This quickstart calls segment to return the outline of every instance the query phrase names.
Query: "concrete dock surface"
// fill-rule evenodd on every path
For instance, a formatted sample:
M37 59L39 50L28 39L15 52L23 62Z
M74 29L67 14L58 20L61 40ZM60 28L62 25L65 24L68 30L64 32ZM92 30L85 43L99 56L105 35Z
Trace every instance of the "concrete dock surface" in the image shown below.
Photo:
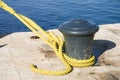
M57 56L56 56L51 48L39 38L40 39L35 39L30 37L33 36L35 36L35 34L31 32L17 32L6 35L0 34L0 80L120 80L120 23L116 24L112 24L100 25L100 29L99 30L95 35L93 47L93 53L96 57L97 63L93 66L85 68L79 68L73 67L73 71L68 74L61 76L54 76L38 74L33 72L32 71L30 68L30 64L36 64L38 67L39 68L50 70L63 70L64 68L64 66ZM58 35L62 36L60 32L56 29L52 30L49 31L52 31Z

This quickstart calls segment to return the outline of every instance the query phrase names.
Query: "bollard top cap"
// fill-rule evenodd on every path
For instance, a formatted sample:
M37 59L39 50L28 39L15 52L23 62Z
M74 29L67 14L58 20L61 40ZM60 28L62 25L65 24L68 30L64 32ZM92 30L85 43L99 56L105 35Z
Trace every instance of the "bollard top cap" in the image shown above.
M63 34L72 35L89 35L93 34L98 31L99 27L93 22L87 20L81 19L75 19L73 20L67 21L60 25L59 24L59 28L58 28Z

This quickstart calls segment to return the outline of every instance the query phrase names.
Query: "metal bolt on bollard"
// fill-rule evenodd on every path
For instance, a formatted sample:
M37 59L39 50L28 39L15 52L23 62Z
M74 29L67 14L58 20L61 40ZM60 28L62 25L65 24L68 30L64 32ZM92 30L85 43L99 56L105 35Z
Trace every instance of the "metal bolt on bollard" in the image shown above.
M87 20L81 19L73 19L75 20L71 20L63 23L64 24L59 25L59 28L58 28L61 33L62 31L65 41L65 54L72 58L80 60L88 59L89 58L93 55L92 53L92 49L93 39L95 32L97 32L99 28L95 23Z

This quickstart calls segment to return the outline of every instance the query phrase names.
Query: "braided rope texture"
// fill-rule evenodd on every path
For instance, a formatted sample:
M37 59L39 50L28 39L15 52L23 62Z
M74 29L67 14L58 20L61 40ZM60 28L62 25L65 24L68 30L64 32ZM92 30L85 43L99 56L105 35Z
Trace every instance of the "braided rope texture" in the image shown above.
M29 18L21 14L19 14L5 3L1 0L0 1L0 8L1 8L6 11L13 15L25 25L34 33L38 36L51 47L62 62L64 64L65 68L65 70L56 71L50 70L38 69L37 66L36 66L33 64L30 66L31 70L37 73L43 74L50 75L58 76L67 74L72 71L73 67L73 66L78 67L87 67L93 65L95 63L95 59L94 54L90 59L84 60L77 60L69 57L62 52L63 44L64 42L61 37L57 36L52 32L47 32L42 29L42 28Z

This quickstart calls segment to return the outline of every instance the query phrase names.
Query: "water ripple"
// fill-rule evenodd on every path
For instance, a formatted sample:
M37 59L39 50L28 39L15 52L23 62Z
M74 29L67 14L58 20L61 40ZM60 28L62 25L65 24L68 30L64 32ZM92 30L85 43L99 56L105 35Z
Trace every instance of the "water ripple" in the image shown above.
M14 8L17 12L27 16L28 17L32 19L37 23L42 26L43 29L50 29L57 28L59 24L63 23L64 21L69 20L75 18L82 18L94 21L95 22L98 24L119 23L117 22L120 22L120 15L119 17L120 11L120 0L102 0L104 1L96 0L84 0L86 1L80 0L68 0L70 1L62 0L27 0L22 1L18 0L4 0L7 4ZM30 31L24 25L11 15L4 11L0 9L0 33L6 33L22 31Z

